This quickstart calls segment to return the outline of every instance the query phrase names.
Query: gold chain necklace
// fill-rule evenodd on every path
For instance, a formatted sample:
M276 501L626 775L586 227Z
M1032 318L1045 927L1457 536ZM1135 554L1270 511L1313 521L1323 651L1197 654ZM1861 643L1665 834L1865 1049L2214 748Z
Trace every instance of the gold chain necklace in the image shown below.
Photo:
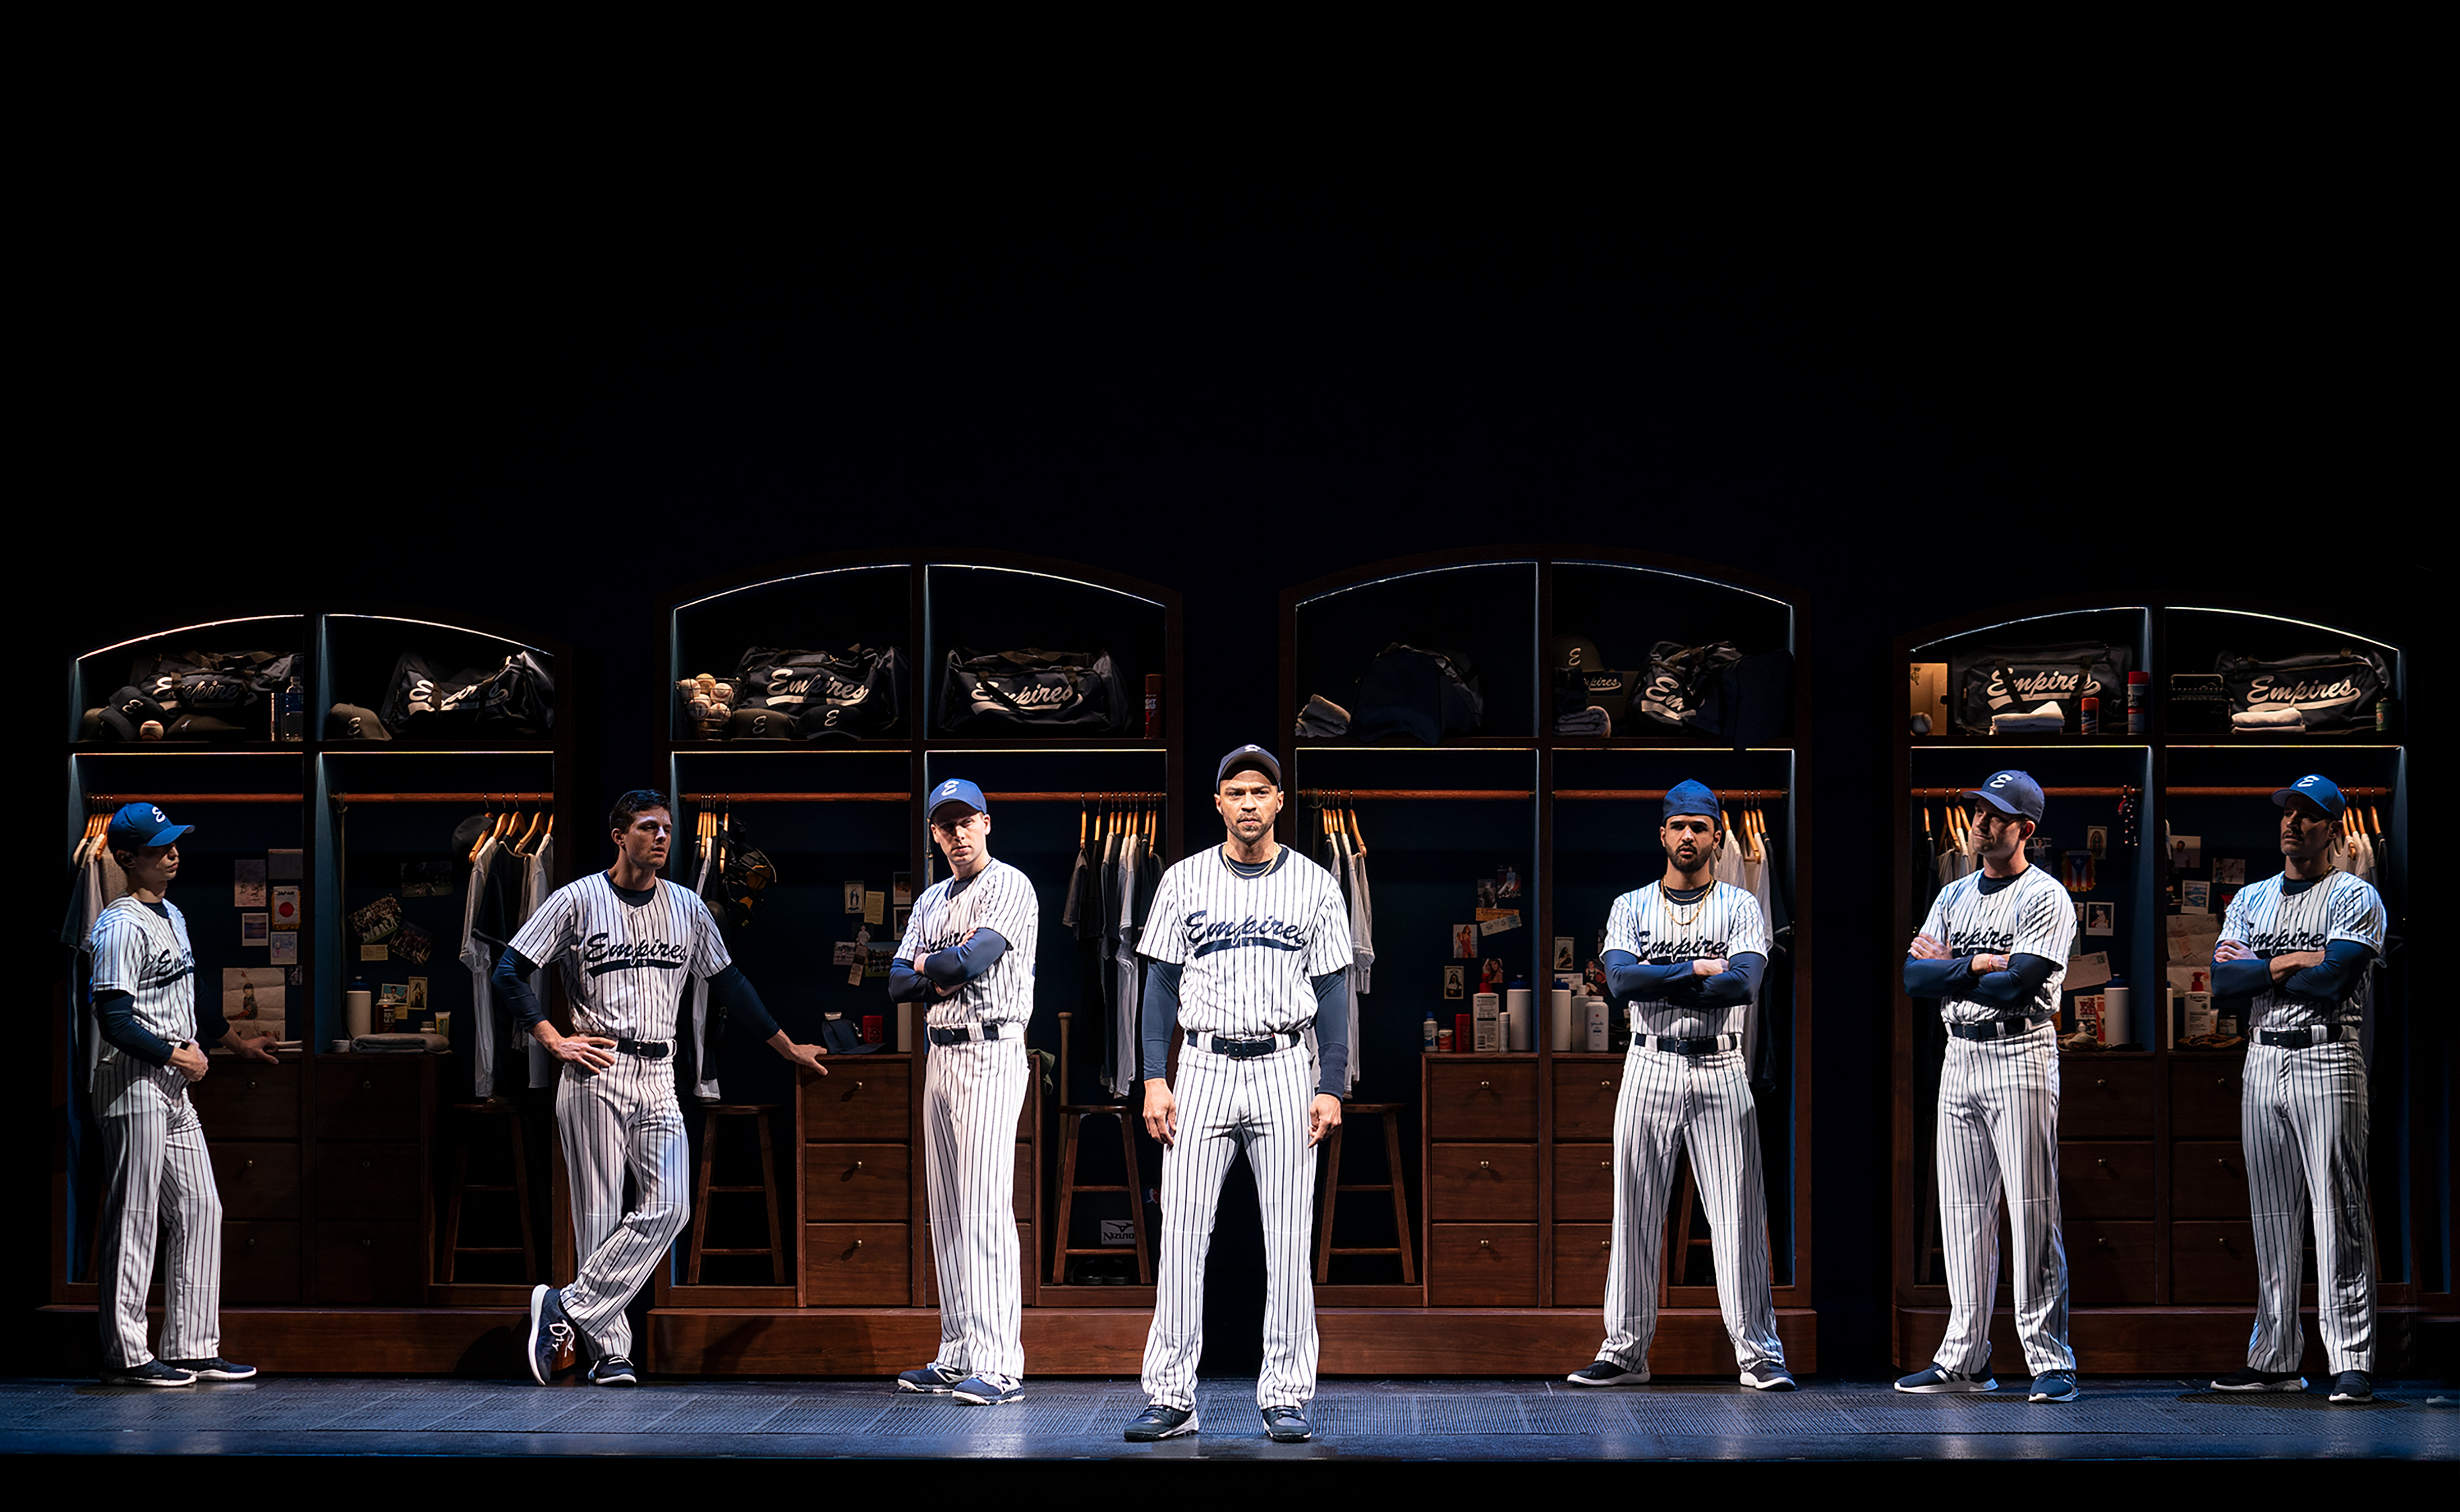
M1674 910L1678 906L1670 892L1661 887L1661 891L1665 900L1666 909L1676 925L1686 927L1698 918L1713 891L1716 884L1713 881L1704 886L1699 897L1692 901L1692 911L1687 915L1677 914Z

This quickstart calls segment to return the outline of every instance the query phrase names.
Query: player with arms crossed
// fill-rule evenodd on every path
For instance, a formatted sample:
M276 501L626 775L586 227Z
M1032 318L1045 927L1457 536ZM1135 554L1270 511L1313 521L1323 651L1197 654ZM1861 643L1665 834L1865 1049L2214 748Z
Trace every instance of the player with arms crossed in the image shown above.
M1013 1207L1016 1132L1032 1068L1024 1038L1032 1011L1039 901L1029 879L1015 867L992 860L986 845L991 824L983 794L973 782L950 778L931 790L929 816L932 838L948 861L952 875L919 897L890 969L889 997L927 1004L924 1123L926 1182L942 1321L942 1343L935 1360L897 1377L900 1390L947 1394L975 1406L1018 1401L1023 1369L1020 1253Z
M1234 1157L1243 1148L1258 1185L1267 1273L1262 1368L1255 1395L1271 1439L1301 1442L1312 1435L1303 1411L1314 1394L1319 1345L1307 1252L1312 1225L1316 1141L1339 1123L1347 1055L1346 974L1353 949L1344 900L1331 875L1272 836L1283 799L1278 761L1258 746L1232 752L1218 767L1216 804L1228 828L1227 841L1170 866L1159 883L1139 951L1149 960L1140 1028L1145 1126L1165 1148L1160 1196L1162 1237L1156 1309L1141 1371L1149 1404L1124 1430L1128 1441L1156 1441L1198 1431L1193 1390L1202 1348L1205 1265L1221 1186ZM1174 1028L1185 1043L1176 1089L1165 1076ZM1312 1025L1317 1054L1304 1042Z
M1659 838L1666 861L1663 880L1618 898L1610 912L1602 959L1610 988L1633 1017L1633 1034L1614 1124L1614 1227L1604 1307L1606 1337L1596 1361L1566 1377L1575 1386L1644 1384L1654 1330L1661 1244L1675 1157L1687 1147L1709 1219L1721 1310L1747 1387L1792 1391L1775 1327L1760 1142L1741 1030L1768 960L1769 933L1758 901L1749 890L1712 879L1721 802L1707 785L1686 780L1666 792Z
M121 806L109 823L105 839L131 887L98 915L88 937L93 960L92 994L99 1041L91 1083L92 1104L100 1120L105 1175L100 1228L98 1321L105 1384L165 1387L252 1377L257 1369L219 1357L219 1309L223 1213L201 1120L186 1089L207 1075L206 1042L219 1042L248 1060L276 1061L260 1040L243 1040L224 1022L218 1003L197 1004L195 961L181 912L164 897L180 865L177 841L196 826L175 824L152 802ZM158 1239L168 1228L160 1359L147 1349L147 1302Z
M2015 1322L2033 1378L2029 1400L2063 1403L2078 1397L2075 1359L2068 1341L2068 1280L2062 1238L2056 1167L2059 1075L2056 1013L2075 927L2074 904L2047 869L2027 863L2024 848L2046 812L2042 789L2023 771L2002 771L1978 789L1970 843L1983 867L1943 888L1908 951L1903 979L1911 996L1937 999L1949 1034L1940 1077L1935 1144L1951 1317L1932 1366L1897 1381L1897 1390L1919 1393L1990 1392L1988 1328L1998 1268L1997 1211L2004 1182L2014 1243Z
M673 1074L677 1010L689 974L708 978L712 995L766 1036L777 1054L822 1076L819 1047L795 1043L776 1026L730 955L704 902L690 890L661 880L674 828L668 799L659 792L636 789L618 798L607 819L618 854L612 867L550 893L516 934L495 967L493 983L520 1024L562 1064L555 1105L571 1186L579 1274L562 1289L540 1284L533 1290L526 1359L535 1380L546 1385L563 1350L585 1342L594 1355L587 1379L601 1386L637 1386L626 1308L689 1221L688 1141ZM562 1035L548 1021L527 980L543 965L562 961L576 1033ZM639 1205L626 1213L623 1204L627 1169L638 1189Z
M2237 891L2227 908L2215 959L2216 994L2252 995L2240 1117L2259 1273L2259 1298L2245 1369L2211 1382L2217 1391L2249 1392L2302 1391L2302 1334L2299 1308L2302 1226L2308 1206L2316 1226L2319 1318L2335 1403L2370 1401L2374 1357L2375 1283L2366 1181L2369 1088L2360 1038L2363 988L2368 967L2383 948L2387 919L2380 895L2361 878L2334 869L2331 854L2346 801L2335 783L2319 775L2274 793L2284 872Z

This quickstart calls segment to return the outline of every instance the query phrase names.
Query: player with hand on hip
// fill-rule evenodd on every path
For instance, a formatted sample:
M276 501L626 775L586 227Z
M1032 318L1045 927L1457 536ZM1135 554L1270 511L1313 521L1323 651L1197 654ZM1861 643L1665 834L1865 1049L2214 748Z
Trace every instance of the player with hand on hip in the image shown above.
M766 1036L775 1053L811 1074L825 1075L820 1047L797 1043L776 1026L731 956L706 905L694 892L660 879L675 826L662 793L636 789L618 798L607 819L617 854L612 867L552 892L516 933L496 966L492 983L520 1023L561 1064L555 1107L570 1182L579 1271L567 1287L534 1287L525 1359L538 1383L548 1382L565 1347L589 1346L589 1381L602 1386L637 1386L626 1308L689 1221L688 1140L673 1074L677 1010L689 975L707 978L713 995ZM541 966L562 962L576 1033L565 1036L550 1023L527 981ZM639 1193L636 1207L623 1208L627 1170Z
M2337 1403L2370 1401L2375 1345L2374 1255L2367 1193L2368 1086L2361 1038L2365 975L2384 947L2387 915L2378 892L2359 877L2334 869L2332 856L2346 800L2335 782L2315 774L2275 793L2283 872L2239 890L2228 905L2215 959L2215 993L2250 996L2240 1125L2259 1272L2259 1299L2244 1369L2211 1382L2221 1392L2301 1391L2303 1338L2299 1310L2303 1225L2310 1208L2315 1223L2319 1324Z
M2033 1378L2029 1400L2065 1403L2078 1396L2075 1358L2068 1342L2068 1284L2061 1229L2056 1170L2059 1075L2056 1013L2076 924L2071 899L2046 868L2029 864L2024 851L2046 811L2042 789L2023 771L2002 771L1966 795L1977 799L1970 843L1983 867L1944 887L1908 950L1902 979L1911 996L1938 999L1949 1037L1940 1076L1935 1145L1951 1316L1932 1366L1897 1381L1897 1390L1919 1393L1990 1392L1988 1327L1997 1277L1998 1208L2004 1184L2013 1238L2015 1322Z
M1602 960L1614 996L1631 1016L1633 1032L1614 1124L1614 1226L1604 1308L1606 1337L1596 1361L1566 1377L1575 1386L1644 1384L1654 1330L1663 1230L1675 1158L1687 1149L1708 1216L1720 1308L1747 1387L1792 1391L1775 1327L1759 1131L1744 1052L1744 1023L1767 963L1770 930L1751 892L1713 879L1721 806L1713 790L1687 779L1666 792L1658 838L1666 862L1662 880L1618 898L1609 914Z
M1258 1186L1267 1273L1262 1368L1255 1395L1270 1437L1286 1443L1312 1437L1304 1410L1314 1395L1318 1343L1307 1247L1312 1228L1316 1142L1339 1122L1347 1057L1346 969L1353 962L1347 913L1339 887L1324 868L1274 841L1273 824L1283 803L1280 767L1271 754L1250 744L1232 752L1218 767L1215 803L1228 830L1225 841L1170 866L1159 884L1138 952L1149 959L1140 1030L1145 1127L1163 1146L1160 1267L1141 1378L1151 1402L1124 1431L1129 1441L1152 1441L1194 1434L1199 1427L1193 1392L1202 1346L1205 1263L1222 1182L1235 1157L1243 1149ZM1184 1036L1176 1087L1165 1078L1172 1033Z
M898 1376L900 1390L949 1394L971 1405L999 1405L1020 1399L1023 1369L1021 1256L1013 1206L1016 1133L1033 1065L1024 1039L1031 1014L1038 933L1038 897L1024 872L991 858L987 843L992 822L978 785L953 777L933 788L928 800L931 836L949 862L951 875L918 898L890 969L889 997L927 1004L924 1116L925 1180L942 1321L942 1343L933 1361Z
M243 1039L225 1023L218 1000L197 1003L195 961L182 913L164 897L180 865L177 841L196 826L172 824L160 806L134 801L116 811L105 840L131 888L98 914L89 935L97 1047L91 1086L93 1107L100 1121L105 1170L100 1226L97 1313L105 1384L161 1387L252 1377L257 1370L220 1357L219 1312L223 1212L202 1127L187 1089L208 1074L207 1044L218 1042L246 1059L275 1062L261 1039ZM159 1358L147 1348L147 1301L158 1240L167 1228L169 1246L163 1257L164 1319Z

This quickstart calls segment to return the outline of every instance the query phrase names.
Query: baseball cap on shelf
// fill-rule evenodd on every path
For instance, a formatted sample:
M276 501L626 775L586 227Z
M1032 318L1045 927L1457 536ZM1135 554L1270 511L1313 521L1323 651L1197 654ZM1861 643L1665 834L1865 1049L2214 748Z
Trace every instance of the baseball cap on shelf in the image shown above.
M2346 806L2345 799L2335 783L2321 775L2310 775L2301 778L2291 786L2275 792L2271 798L2277 806L2287 807L2292 798L2304 798L2316 804L2329 817L2337 819L2343 816Z
M119 848L133 849L168 845L193 830L196 826L173 824L159 805L145 801L127 803L116 811L107 828L107 843Z
M1602 665L1600 653L1594 643L1585 637L1575 635L1554 637L1549 644L1550 666L1556 671L1589 671L1601 669Z
M1983 799L2004 813L2025 818L2039 823L2044 816L2046 805L2043 790L2025 772L2008 769L1992 775L1982 787L1967 791L1965 796Z
M987 806L982 792L976 784L961 778L948 778L932 789L929 800L929 817L933 822L938 822L943 810L952 805L962 804L976 812L986 812Z
M1234 750L1223 758L1217 771L1216 788L1235 773L1243 770L1255 770L1263 772L1278 788L1282 783L1282 773L1276 758L1262 747L1248 743Z
M1663 803L1663 818L1669 819L1681 815L1706 816L1714 819L1720 815L1721 805L1717 794L1703 783L1687 779L1675 785L1666 792Z

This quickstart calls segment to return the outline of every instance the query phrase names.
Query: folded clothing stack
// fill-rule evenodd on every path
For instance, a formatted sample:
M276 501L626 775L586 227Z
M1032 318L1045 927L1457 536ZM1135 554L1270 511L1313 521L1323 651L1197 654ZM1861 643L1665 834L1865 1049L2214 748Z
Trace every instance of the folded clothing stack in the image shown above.
M1612 734L1612 720L1607 711L1594 704L1581 709L1560 714L1557 720L1556 731L1557 735L1608 735Z
M408 1054L443 1053L449 1050L449 1042L445 1036L430 1033L363 1033L352 1040L352 1053Z
M1347 733L1350 725L1350 715L1347 710L1319 694L1313 694L1298 716L1294 732L1299 737L1319 739L1338 737Z
M1998 713L1991 716L1991 734L1995 735L2005 734L2057 733L2066 729L2066 718L2062 706L2052 701L2029 713Z
M2306 727L2303 713L2299 708L2289 705L2268 705L2232 713L2232 725L2237 730L2302 730Z

